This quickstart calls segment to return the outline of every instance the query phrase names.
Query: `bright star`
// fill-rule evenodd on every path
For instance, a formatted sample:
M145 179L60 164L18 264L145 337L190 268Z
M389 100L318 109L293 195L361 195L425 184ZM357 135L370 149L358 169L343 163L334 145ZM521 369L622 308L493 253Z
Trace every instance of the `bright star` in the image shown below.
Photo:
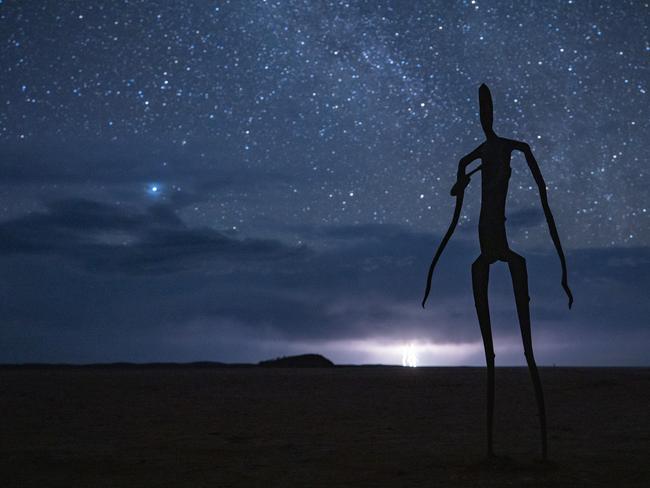
M162 187L159 183L154 183L147 186L147 193L152 196L156 196L162 193Z

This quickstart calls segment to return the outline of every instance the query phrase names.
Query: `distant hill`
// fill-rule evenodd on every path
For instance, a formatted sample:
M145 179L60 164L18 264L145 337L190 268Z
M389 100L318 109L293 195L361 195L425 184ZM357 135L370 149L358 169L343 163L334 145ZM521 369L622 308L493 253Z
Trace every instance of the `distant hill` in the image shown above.
M268 360L258 362L259 366L270 367L294 367L298 368L315 367L333 367L334 363L320 354L302 354L304 355L289 356Z

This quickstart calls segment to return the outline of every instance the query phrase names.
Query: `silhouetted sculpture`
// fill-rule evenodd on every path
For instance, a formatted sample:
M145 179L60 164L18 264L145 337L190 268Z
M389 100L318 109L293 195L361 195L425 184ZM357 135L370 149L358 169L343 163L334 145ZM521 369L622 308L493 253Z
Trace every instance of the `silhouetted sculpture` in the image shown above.
M487 447L489 456L493 455L494 365L494 354L488 300L489 265L497 261L507 262L511 274L518 316L526 359L534 387L540 420L543 459L547 459L547 441L545 407L542 388L533 353L529 308L528 282L526 263L524 258L510 249L507 239L505 224L505 206L511 170L510 163L512 150L524 152L527 163L538 187L542 206L553 242L559 256L562 270L561 283L568 297L570 309L574 300L568 285L566 263L553 216L548 203L545 183L538 165L528 144L523 142L498 137L492 128L493 116L493 106L490 91L484 83L479 87L480 118L487 140L459 161L457 180L451 190L451 195L456 197L456 205L451 224L436 253L429 269L425 294L422 304L424 306L430 291L432 275L437 262L456 226L462 206L464 191L470 181L470 176L480 170L482 184L479 226L479 238L481 253L472 265L472 279L474 299L484 345L487 367ZM466 174L466 167L476 159L481 159L481 165Z

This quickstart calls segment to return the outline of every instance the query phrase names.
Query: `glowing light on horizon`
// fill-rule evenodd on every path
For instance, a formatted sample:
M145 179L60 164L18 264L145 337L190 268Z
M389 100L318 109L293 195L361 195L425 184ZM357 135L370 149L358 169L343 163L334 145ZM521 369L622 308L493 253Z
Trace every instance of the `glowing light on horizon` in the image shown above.
M417 367L417 358L414 345L413 343L410 343L405 349L402 356L402 365L405 367Z
M276 341L265 342L265 350L270 358L274 353L278 356L305 353L305 351L315 351L326 356L337 364L370 364L401 365L407 367L476 365L484 364L484 355L482 342L450 343L437 343L412 339L410 343L392 338L377 338L319 341L297 341L290 344Z

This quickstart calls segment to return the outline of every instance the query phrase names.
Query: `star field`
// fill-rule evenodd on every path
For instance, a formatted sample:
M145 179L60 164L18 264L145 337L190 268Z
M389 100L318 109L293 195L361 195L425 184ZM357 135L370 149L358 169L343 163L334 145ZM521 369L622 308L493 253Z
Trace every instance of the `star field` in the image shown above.
M406 224L425 231L442 232L450 216L452 203L448 193L459 157L473 149L483 138L478 121L477 86L484 81L491 87L495 101L495 129L499 135L529 141L541 165L561 233L568 247L648 244L647 174L648 64L648 3L638 2L547 2L530 9L517 2L461 1L457 2L312 2L308 1L244 2L2 2L0 9L3 37L2 49L0 141L13 146L101 141L117 148L149 146L143 170L161 181L159 194L148 181L148 194L163 198L173 188L193 190L192 201L178 209L188 221L255 234L276 231L282 226L319 225L374 222ZM521 156L515 156L509 208L511 212L538 207L537 191ZM245 173L265 184L253 190L243 185L216 192L198 183L224 171ZM540 225L510 239L546 245L547 233ZM469 198L462 220L472 223L478 214L477 200ZM102 198L115 201L120 188L101 187ZM7 213L21 213L11 205L30 206L17 201L4 203ZM51 193L69 191L59 185ZM67 172L65 161L56 171Z

